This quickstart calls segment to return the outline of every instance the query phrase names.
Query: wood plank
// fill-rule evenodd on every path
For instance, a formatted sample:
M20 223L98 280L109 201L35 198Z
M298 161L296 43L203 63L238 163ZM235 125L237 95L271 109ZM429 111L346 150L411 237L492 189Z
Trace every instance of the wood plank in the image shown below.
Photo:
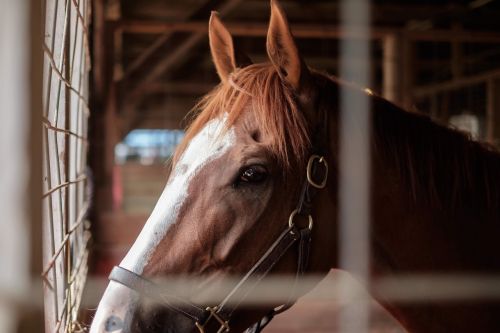
M133 73L143 66L155 53L158 50L168 42L172 34L172 31L166 31L159 37L147 48L125 69L124 78L129 77ZM217 6L213 2L209 0L205 0L199 8L189 13L178 14L176 18L184 21L186 20L199 18L204 16L210 12L212 6Z
M105 23L104 0L94 0L93 3L93 49L92 53L93 61L93 82L94 86L93 93L93 98L96 104L100 105L104 99L106 83L105 72L106 74L106 53L107 49L105 46Z
M419 98L442 92L459 89L460 88L476 84L483 83L491 79L498 78L500 77L500 70L493 70L491 71L485 72L474 76L462 77L458 79L443 82L429 85L426 86L414 87L413 92L414 96Z
M164 73L169 71L173 66L183 59L185 59L191 50L203 40L207 37L206 32L195 32L183 42L175 48L173 52L158 62L137 84L132 93L133 95L135 90L139 90L143 84L154 81ZM223 16L232 11L242 0L226 0L218 9L220 15ZM207 22L203 22L207 26Z
M448 42L452 41L474 43L500 43L500 33L488 31L472 31L464 30L458 35L454 29L435 29L420 31L408 31L403 28L393 27L372 27L370 38L378 39L394 33L403 33L407 39L422 41ZM147 20L122 20L107 22L116 29L122 29L127 32L138 34L159 34L167 32L181 32L202 33L206 35L208 30L208 25L206 21L175 22L171 22ZM348 35L340 29L339 25L335 24L318 24L309 23L305 24L293 24L291 27L292 32L296 38L332 38L355 37L360 38L366 36L361 36L354 31ZM224 22L230 32L235 36L262 37L267 35L268 22Z

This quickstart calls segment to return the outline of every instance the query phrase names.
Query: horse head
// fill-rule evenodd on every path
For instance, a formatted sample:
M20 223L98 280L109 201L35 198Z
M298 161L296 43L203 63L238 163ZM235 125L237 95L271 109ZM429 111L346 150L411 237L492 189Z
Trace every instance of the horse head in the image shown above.
M325 122L325 111L318 103L318 85L328 84L326 78L309 70L300 56L281 6L273 0L266 45L270 63L253 64L237 47L215 11L211 16L209 26L210 50L221 82L196 107L198 114L174 156L170 175L163 193L139 236L113 276L101 300L90 332L184 332L211 331L210 324L206 325L207 316L222 322L221 330L242 331L280 304L252 307L238 306L221 312L221 307L216 308L233 289L237 295L244 287L247 294L254 288L217 283L228 277L248 275L256 267L266 273L250 275L258 280L269 271L273 274L296 275L299 265L302 271L326 274L335 258L334 248L335 236L334 224L321 225L322 220L334 220L336 215L316 207L333 207L332 182L337 181L333 170L327 179L327 164L334 164L328 141L329 122ZM148 304L142 300L162 293L151 280L170 276L188 276L204 281L186 292ZM308 265L298 263L298 245L301 231L310 232L310 259ZM202 298L217 291L223 296L215 303L198 307ZM314 202L308 197L313 190L310 182L325 188L315 195ZM308 179L306 169L314 174L313 168L320 169L316 181ZM298 203L310 205L306 214L296 211ZM314 149L321 149L321 156L310 157ZM293 294L293 300L306 291ZM173 305L181 297L181 305ZM283 251L275 247L291 248Z

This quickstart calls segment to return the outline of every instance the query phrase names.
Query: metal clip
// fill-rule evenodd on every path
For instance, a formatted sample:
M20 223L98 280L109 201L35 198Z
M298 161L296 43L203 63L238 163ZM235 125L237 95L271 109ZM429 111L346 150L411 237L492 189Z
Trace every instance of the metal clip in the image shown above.
M321 189L325 187L327 182L328 174L328 165L326 161L323 156L315 155L311 155L308 162L307 167L307 179L310 185L311 185L319 189ZM324 177L320 183L316 182L312 177L312 170L313 164L316 159L318 162L323 164L325 169Z
M197 321L196 320L195 325L198 329L200 333L205 333L205 327L210 321L213 317L220 325L220 327L217 331L217 333L226 333L230 331L230 327L229 326L228 321L226 321L217 313L218 307L216 306L214 307L207 307L205 310L209 312L210 314L203 324L201 324Z

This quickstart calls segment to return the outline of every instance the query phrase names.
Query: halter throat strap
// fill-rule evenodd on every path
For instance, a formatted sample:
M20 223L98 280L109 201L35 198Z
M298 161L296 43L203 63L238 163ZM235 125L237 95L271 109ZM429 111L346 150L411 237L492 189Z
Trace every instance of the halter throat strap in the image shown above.
M229 331L229 320L233 314L248 295L279 261L282 257L297 240L301 239L301 243L308 237L304 237L304 230L299 230L295 225L291 225L282 233L261 258L241 280L218 306L204 308L198 305L185 300L180 297L173 292L131 271L119 266L114 267L109 276L109 280L119 283L145 296L158 302L172 310L193 320L200 332L205 332L205 329L213 317L220 325L218 332L220 333ZM299 262L306 263L308 258L302 258L303 255L299 255ZM307 234L310 235L310 229L306 227L308 231ZM304 267L298 269L302 271ZM302 244L300 248L305 247Z

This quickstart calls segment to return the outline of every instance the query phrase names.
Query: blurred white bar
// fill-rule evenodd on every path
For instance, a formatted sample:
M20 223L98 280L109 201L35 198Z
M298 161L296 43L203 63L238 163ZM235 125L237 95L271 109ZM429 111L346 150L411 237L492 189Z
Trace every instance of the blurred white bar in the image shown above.
M394 103L398 103L398 71L397 73L398 65L398 56L397 58L398 50L397 51L398 44L398 40L396 34L390 34L383 38L382 42L383 56L383 67L382 83L383 87L382 91L383 97Z
M339 199L339 260L340 268L350 272L363 285L369 285L370 246L369 242L370 190L370 158L369 135L370 131L368 95L360 94L351 88L343 87L340 93L340 118ZM341 79L362 87L370 87L370 0L341 0L340 5L340 29L348 35L365 36L367 38L342 38L340 42L340 62L339 75ZM352 306L346 307L340 317L340 331L344 333L351 332L359 333L368 332L370 317L370 302L359 302ZM340 292L348 294L352 292L347 284Z
M410 275L383 277L371 281L371 287L369 291L357 281L348 273L341 271L333 271L317 285L316 284L323 276L306 275L297 285L297 290L309 291L303 299L325 302L333 302L339 305L344 305L363 302L370 303L374 294L386 300L407 304L418 303L450 302L462 302L500 300L500 275ZM211 304L216 304L227 295L230 289L240 281L241 276L234 276L228 277L223 282L217 281L217 288L207 282L206 277L182 277L170 276L156 282L165 290L165 294L186 295L186 299L190 299L202 305ZM288 300L290 295L290 286L296 283L294 274L284 276L272 276L259 282L258 287L247 296L240 304L245 305L268 305L275 306ZM109 281L104 278L89 278L83 298L83 307L95 308L101 297L103 292ZM196 294L197 298L189 298L189 294ZM171 303L177 301L173 298L167 300ZM310 287L316 285L310 292ZM204 294L200 296L199 290Z
M26 189L28 185L30 160L27 149L28 142L30 79L30 46L29 23L30 9L28 0L0 0L0 51L0 99L1 103L0 118L0 155L2 159L0 166L0 264L2 268L0 272L0 332L5 333L13 332L17 329L18 309L11 301L23 298L24 291L29 289L30 284L29 247L29 209L30 201Z

